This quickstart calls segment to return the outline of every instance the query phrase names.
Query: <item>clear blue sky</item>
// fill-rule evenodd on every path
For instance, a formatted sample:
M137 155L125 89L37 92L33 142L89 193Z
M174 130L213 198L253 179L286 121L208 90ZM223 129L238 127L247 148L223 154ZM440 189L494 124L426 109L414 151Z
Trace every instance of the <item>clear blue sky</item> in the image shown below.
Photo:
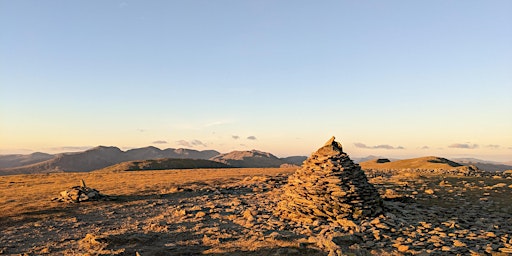
M281 156L309 154L333 135L341 141L348 153L355 156L376 155L395 157L434 155L449 157L470 156L503 161L512 159L512 1L196 1L0 1L0 154L27 153L34 151L57 152L78 150L98 145L114 145L125 149L152 145L162 148L216 149L222 152L255 148Z

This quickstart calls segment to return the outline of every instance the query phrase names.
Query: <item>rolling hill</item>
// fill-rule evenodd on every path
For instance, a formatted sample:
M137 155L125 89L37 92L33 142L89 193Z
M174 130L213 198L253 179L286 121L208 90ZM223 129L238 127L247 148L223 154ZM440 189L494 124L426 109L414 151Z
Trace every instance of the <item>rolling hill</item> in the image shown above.
M439 157L431 156L427 156L429 157L424 157L409 159L386 162L379 163L378 159L371 160L359 163L362 169L404 169L408 168L419 169L452 169L456 168L463 167L463 165L447 159Z
M128 171L151 170L183 169L215 168L230 168L231 166L218 162L208 160L200 159L181 159L166 158L162 159L147 160L129 161L120 163L97 170L94 172L117 172Z

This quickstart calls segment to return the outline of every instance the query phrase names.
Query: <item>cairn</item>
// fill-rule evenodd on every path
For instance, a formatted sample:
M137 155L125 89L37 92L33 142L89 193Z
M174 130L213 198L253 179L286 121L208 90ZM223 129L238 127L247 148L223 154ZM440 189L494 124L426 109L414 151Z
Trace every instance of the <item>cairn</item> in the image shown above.
M87 201L104 200L108 198L107 196L102 194L97 190L91 187L87 187L84 180L82 178L81 182L81 186L75 186L67 190L60 192L59 197L53 198L53 201L73 203L77 203Z
M332 137L326 144L311 155L295 173L288 178L288 183L282 189L281 201L278 203L277 212L282 218L304 223L312 223L316 221L325 222L335 222L345 226L348 220L358 220L379 215L382 211L382 200L378 192L373 185L369 183L365 174L358 164L353 163L347 154L343 152L341 144Z

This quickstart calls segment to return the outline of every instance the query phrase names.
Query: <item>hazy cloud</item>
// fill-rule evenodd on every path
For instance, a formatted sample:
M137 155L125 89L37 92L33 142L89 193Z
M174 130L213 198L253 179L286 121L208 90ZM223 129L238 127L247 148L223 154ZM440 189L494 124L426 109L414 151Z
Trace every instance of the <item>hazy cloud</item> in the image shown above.
M198 140L193 140L191 141L192 145L197 146L203 146L205 147L208 146L204 143Z
M499 149L500 147L500 145L490 144L485 147L487 147L493 149Z
M93 146L64 146L60 147L56 147L50 148L50 150L55 151L84 151L93 148Z
M34 150L30 149L20 148L16 148L18 149L12 149L0 150L0 155L4 155L19 154L26 154L34 152Z
M248 136L247 139L250 140L255 140L258 139L254 136Z
M147 130L143 129L137 129L138 132L145 132Z
M236 135L232 135L232 138L236 140L240 138L240 137Z
M452 144L447 147L452 148L469 149L473 149L478 148L478 145L477 144L461 143L454 143L456 144Z
M372 149L404 149L404 147L400 146L395 147L390 145L385 144L373 146L367 146L366 144L362 143L354 143L355 146L359 148Z
M152 144L167 144L168 142L164 140L156 140L158 141L153 141Z
M201 146L206 147L207 145L202 142L198 140L195 139L190 141L182 140L177 141L178 144L182 146L188 147L192 147Z
M190 147L192 147L191 143L185 140L181 140L177 141L177 144L181 146Z
M430 149L430 147L428 146L424 146L419 149L425 149L423 150Z

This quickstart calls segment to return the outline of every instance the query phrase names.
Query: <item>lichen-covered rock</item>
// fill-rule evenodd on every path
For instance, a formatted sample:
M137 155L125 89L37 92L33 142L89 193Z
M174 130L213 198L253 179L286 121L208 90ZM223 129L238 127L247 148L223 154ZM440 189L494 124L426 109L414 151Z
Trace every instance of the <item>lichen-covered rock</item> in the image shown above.
M281 217L298 222L309 223L316 221L323 221L345 223L342 219L355 220L376 216L382 213L382 200L378 192L373 185L369 183L366 176L358 164L355 164L343 150L341 145L332 137L325 145L312 154L294 174L289 177L288 182L282 189L282 195L276 211Z

